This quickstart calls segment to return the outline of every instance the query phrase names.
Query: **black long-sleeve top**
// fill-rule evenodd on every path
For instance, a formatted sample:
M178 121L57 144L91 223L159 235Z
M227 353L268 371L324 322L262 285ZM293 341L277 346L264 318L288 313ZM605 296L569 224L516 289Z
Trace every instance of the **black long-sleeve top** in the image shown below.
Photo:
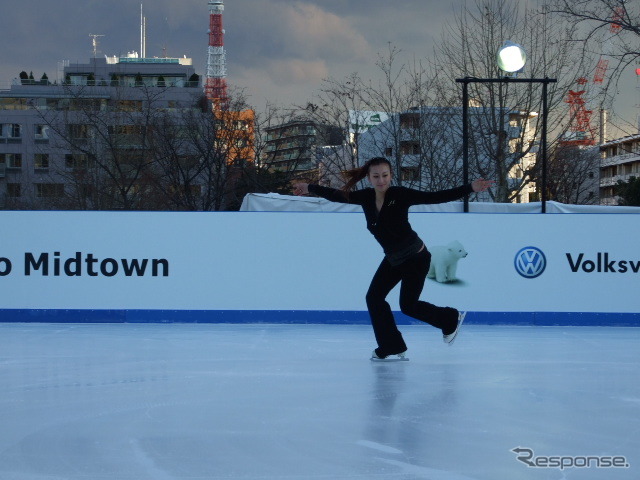
M408 211L412 205L444 203L459 199L473 192L471 184L466 185L451 189L434 192L427 192L396 186L392 186L386 191L383 205L379 213L376 206L376 191L372 188L367 188L347 193L341 190L310 184L309 192L334 202L362 205L367 223L367 229L371 232L382 247L386 254L397 252L405 248L418 238L408 221Z

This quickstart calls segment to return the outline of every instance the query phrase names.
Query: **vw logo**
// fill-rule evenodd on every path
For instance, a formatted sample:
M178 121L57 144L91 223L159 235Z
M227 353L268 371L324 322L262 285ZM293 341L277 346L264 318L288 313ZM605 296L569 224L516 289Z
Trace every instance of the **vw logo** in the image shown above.
M514 263L516 271L523 277L530 279L540 276L544 271L546 267L546 258L543 252L539 249L535 247L530 246L521 249L516 255Z

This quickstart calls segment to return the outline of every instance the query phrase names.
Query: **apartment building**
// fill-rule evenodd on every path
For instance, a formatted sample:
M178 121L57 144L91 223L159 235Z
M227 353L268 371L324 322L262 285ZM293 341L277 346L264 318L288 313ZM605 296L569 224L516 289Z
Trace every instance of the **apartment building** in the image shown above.
M264 160L270 171L288 172L296 176L310 175L317 180L318 158L318 148L329 146L341 146L345 141L345 132L339 127L319 123L311 119L299 117L285 123L266 129L265 155Z
M619 181L628 182L631 177L640 177L640 134L637 134L606 142L600 146L601 159L600 168L600 203L603 205L618 205L618 199L615 193L615 187Z
M62 83L52 83L47 80L36 81L25 79L16 82L7 90L0 90L0 208L65 208L70 197L87 196L93 188L90 177L91 167L97 160L107 162L109 156L115 162L117 156L120 175L131 178L127 191L132 195L146 188L132 182L143 182L142 177L134 178L133 159L129 167L122 168L129 158L140 158L142 139L147 137L150 129L141 119L150 111L176 113L193 110L202 92L200 81L188 58L139 58L135 54L123 58L109 57L91 59L88 63L68 65L64 68ZM97 146L99 139L103 141L102 150ZM101 206L86 204L87 208L98 208ZM125 208L114 206L105 205L105 208Z

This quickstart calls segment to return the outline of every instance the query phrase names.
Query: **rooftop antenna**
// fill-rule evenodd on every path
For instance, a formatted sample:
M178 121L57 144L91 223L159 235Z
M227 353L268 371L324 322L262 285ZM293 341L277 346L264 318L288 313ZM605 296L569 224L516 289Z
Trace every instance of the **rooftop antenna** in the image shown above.
M168 17L164 17L163 34L163 40L164 40L162 44L163 58L167 58L167 54L169 38L168 39L169 35L168 33L170 29L168 21Z
M98 48L98 42L97 38L99 37L103 37L106 35L94 34L90 34L88 35L92 38L93 56L95 59L97 56L98 51L97 46Z
M140 48L141 58L146 58L146 18L143 14L143 5L141 2L140 9Z

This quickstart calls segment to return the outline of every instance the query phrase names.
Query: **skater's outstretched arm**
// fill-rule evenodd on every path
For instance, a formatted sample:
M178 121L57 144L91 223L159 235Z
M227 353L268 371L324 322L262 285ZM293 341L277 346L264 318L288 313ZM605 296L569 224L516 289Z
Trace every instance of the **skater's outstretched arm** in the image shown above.
M352 198L352 195L348 195L345 191L322 186L313 184L301 183L293 184L293 193L296 195L305 195L312 193L333 202L346 203L354 203L359 204L356 198Z
M482 192L487 190L493 185L494 181L480 178L469 184L450 189L432 192L405 188L404 193L408 205L435 204L444 203L457 200L473 192Z

